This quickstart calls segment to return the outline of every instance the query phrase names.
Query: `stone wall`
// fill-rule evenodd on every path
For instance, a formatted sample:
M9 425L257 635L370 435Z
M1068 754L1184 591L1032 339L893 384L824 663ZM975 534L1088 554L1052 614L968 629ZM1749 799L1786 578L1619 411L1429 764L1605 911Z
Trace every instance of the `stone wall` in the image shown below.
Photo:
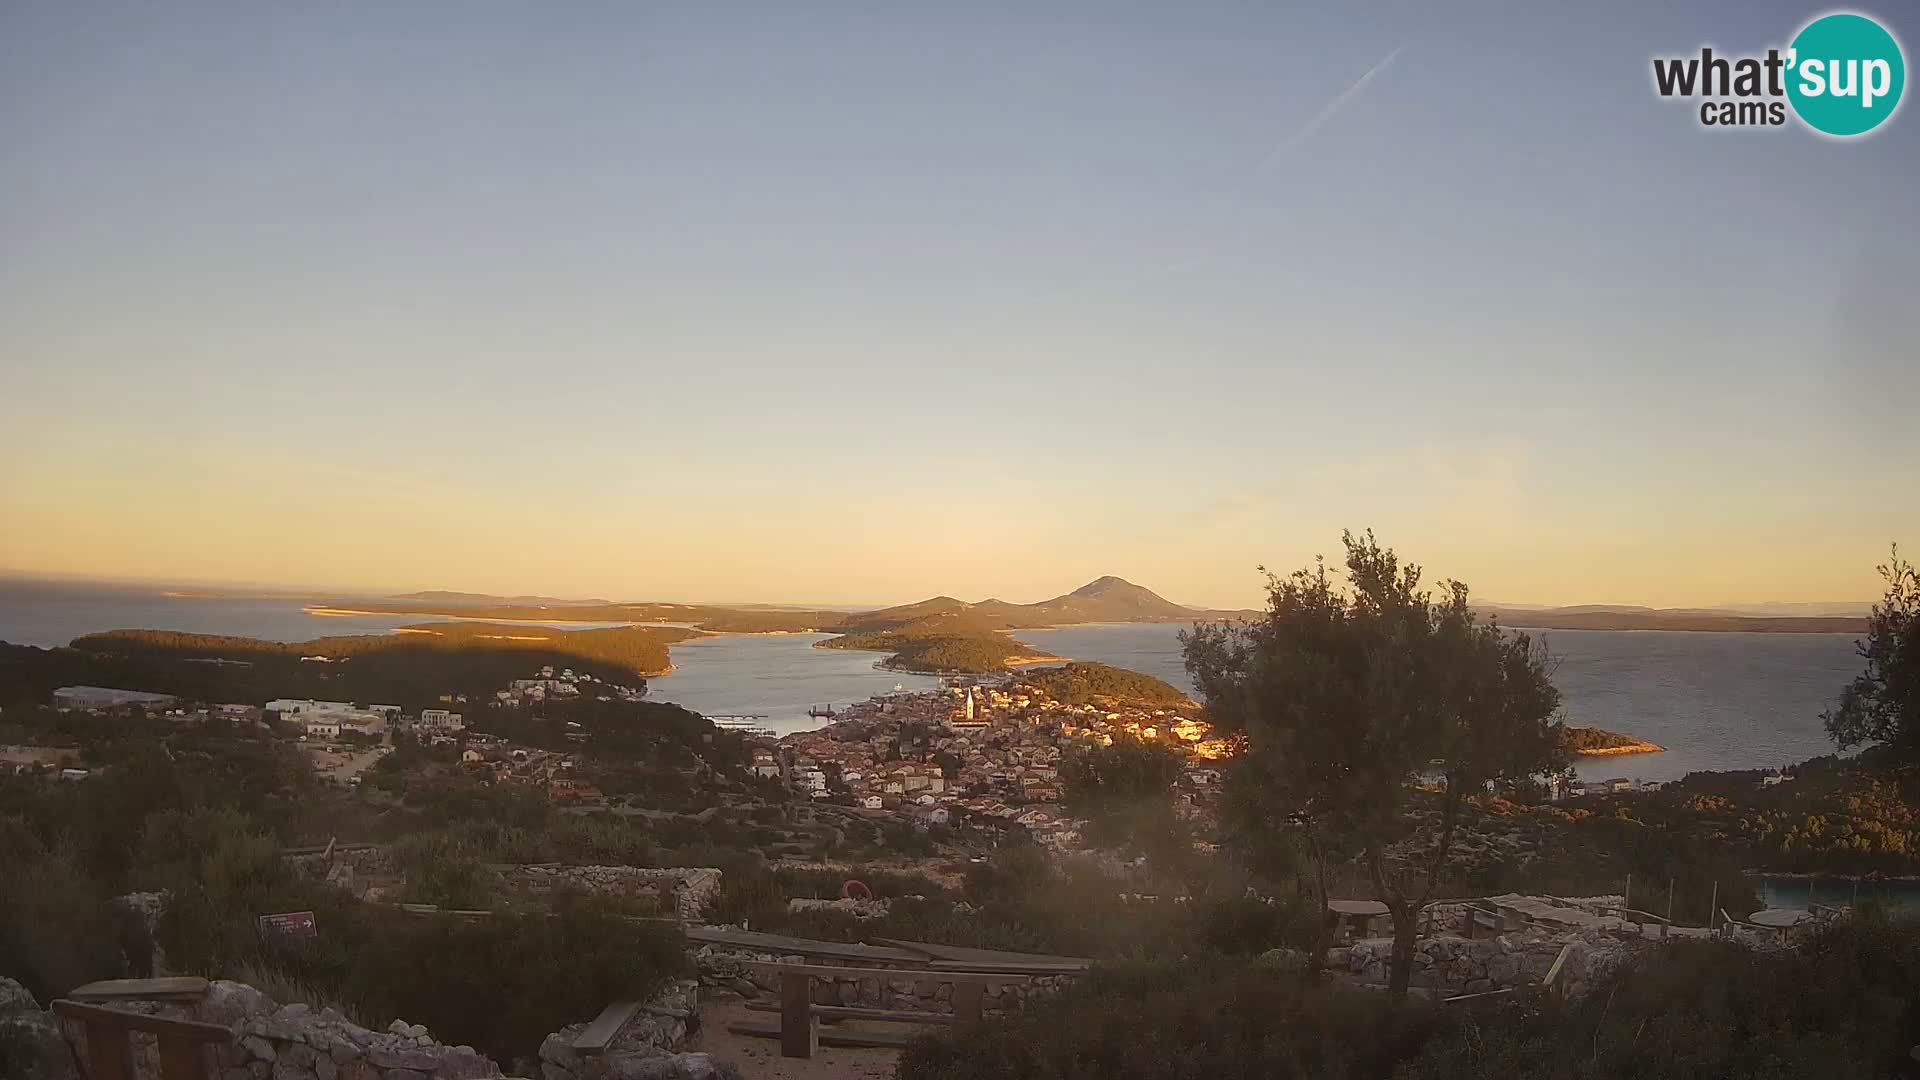
M1563 949L1571 946L1561 975L1562 987L1569 996L1579 996L1596 980L1651 944L1638 936L1624 937L1605 930L1569 933L1530 928L1522 931L1470 940L1450 935L1424 937L1417 942L1411 985L1453 995L1540 985ZM1373 938L1329 951L1329 968L1344 968L1364 981L1383 984L1388 981L1393 941L1389 938Z
M891 899L864 899L848 898L830 899L795 897L788 900L788 912L793 913L812 911L823 911L849 914L860 920L880 918L888 915L891 905Z
M697 922L719 893L722 872L716 868L656 868L619 865L494 864L490 868L503 889L541 895L561 887L598 895L658 899L663 913L670 912L684 921ZM284 860L307 875L333 883L361 899L376 901L388 899L392 884L401 878L386 849L370 845L338 846L330 853L308 849L284 855Z
M649 1001L617 1032L605 1052L585 1055L574 1049L571 1042L589 1024L577 1022L549 1035L538 1049L540 1080L707 1080L731 1074L727 1067L702 1054L676 1053L698 1024L700 984L695 980L683 980L673 984Z
M722 872L715 868L648 868L618 865L573 866L556 864L493 865L503 887L540 895L558 888L576 889L594 895L625 897L658 897L664 910L671 910L684 921L698 922L707 906L718 897Z
M338 846L331 852L309 850L283 855L285 861L308 876L326 881L361 899L376 901L385 900L392 884L400 875L385 849L374 845Z
M301 1002L280 1006L254 988L235 982L217 981L201 1001L191 1004L131 1001L113 1002L116 1010L220 1024L235 1030L235 1042L217 1050L214 1075L223 1080L475 1080L503 1075L497 1064L469 1046L448 1046L435 1042L424 1027L396 1021L384 1032L358 1026L331 1009L313 1010ZM158 1080L158 1047L151 1035L132 1035L136 1080ZM74 1053L84 1061L85 1047L76 1027L67 1033Z
M1430 917L1432 934L1468 936L1469 906L1465 903L1437 903L1429 907L1422 919L1422 929L1426 928ZM1568 898L1553 897L1548 899L1553 905L1574 910L1596 918L1606 918L1620 907L1624 899L1617 894L1590 897ZM1474 936L1486 935L1487 929L1477 927Z
M0 1075L9 1080L78 1080L77 1064L65 1040L60 1023L51 1013L42 1011L33 997L19 982L0 976Z
M939 981L939 973L900 969L895 978L816 978L811 982L814 1003L936 1013L952 1013L952 985ZM718 994L765 998L778 996L780 979L777 973L749 966L750 961L800 963L831 966L872 967L866 963L835 965L828 961L709 944L690 951L703 986ZM988 986L985 993L985 1012L992 1016L1020 1006L1029 996L1056 993L1077 976L1064 974L1036 976L1024 985Z

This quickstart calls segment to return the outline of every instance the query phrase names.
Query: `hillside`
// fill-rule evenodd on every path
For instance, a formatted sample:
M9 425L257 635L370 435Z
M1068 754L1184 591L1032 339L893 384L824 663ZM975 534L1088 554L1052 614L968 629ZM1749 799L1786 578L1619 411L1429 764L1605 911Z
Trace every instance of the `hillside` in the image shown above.
M713 632L773 633L810 632L858 633L898 630L936 620L955 620L950 632L964 633L1104 622L1186 622L1250 616L1253 612L1198 609L1176 604L1139 585L1108 574L1072 591L1037 603L1019 604L992 598L973 603L944 595L909 604L860 613L763 605L699 605L664 603L567 602L541 597L495 597L484 594L437 591L414 593L381 601L345 600L327 606L340 610L390 614L423 614L496 620L658 623L682 624Z
M895 669L927 673L987 674L1005 671L1016 664L1052 658L992 626L969 611L928 615L898 626L850 633L819 642L817 647L876 651L891 653L884 665Z
M1154 707L1189 707L1194 704L1184 693L1166 682L1145 674L1096 662L1074 662L1058 667L1036 669L1023 674L1022 680L1043 690L1054 700L1069 704L1115 704Z
M1246 616L1251 612L1201 610L1174 603L1143 587L1111 575L1098 578L1071 592L1032 604L1018 604L992 598L972 604L945 595L919 602L845 617L848 630L866 631L896 628L935 617L954 618L964 616L980 626L992 629L1016 629L1103 622L1187 622Z
M486 695L546 665L578 668L622 685L642 689L648 676L671 670L668 645L700 633L680 628L621 627L567 631L541 627L449 622L419 625L391 635L341 636L288 644L241 637L148 630L118 630L76 638L69 648L45 650L22 647L0 648L0 703L39 703L55 686L76 684L126 687L175 694L194 700L257 703L276 696L390 702L411 708L433 703L446 691Z

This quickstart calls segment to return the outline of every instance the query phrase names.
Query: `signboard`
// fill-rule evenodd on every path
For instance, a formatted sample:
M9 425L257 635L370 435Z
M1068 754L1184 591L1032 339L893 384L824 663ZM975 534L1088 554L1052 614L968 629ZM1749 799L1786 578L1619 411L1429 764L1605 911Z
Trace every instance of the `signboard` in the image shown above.
M279 936L298 939L310 939L318 936L314 911L300 911L259 916L258 925L262 936Z

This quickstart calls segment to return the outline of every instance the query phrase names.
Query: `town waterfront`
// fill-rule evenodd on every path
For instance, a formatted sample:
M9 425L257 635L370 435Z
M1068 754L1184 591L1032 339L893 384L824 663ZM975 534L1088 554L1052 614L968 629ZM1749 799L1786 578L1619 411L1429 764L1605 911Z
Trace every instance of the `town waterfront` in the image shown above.
M1553 630L1540 632L1556 659L1554 671L1570 723L1614 730L1665 746L1664 753L1587 759L1578 765L1584 779L1672 780L1694 770L1772 768L1832 751L1819 717L1860 667L1849 635ZM782 735L820 724L806 713L812 705L844 705L901 687L912 690L935 686L934 678L875 669L881 654L813 648L825 634L728 635L697 639L672 646L675 673L650 682L650 697L709 713L765 716L764 726ZM417 615L315 616L304 609L317 598L248 596L203 598L137 587L28 581L0 583L0 641L45 646L64 644L80 634L119 628L167 629L292 641L337 634L384 633L434 618ZM1102 624L1019 631L1018 638L1050 653L1138 670L1192 692L1180 655L1177 624Z

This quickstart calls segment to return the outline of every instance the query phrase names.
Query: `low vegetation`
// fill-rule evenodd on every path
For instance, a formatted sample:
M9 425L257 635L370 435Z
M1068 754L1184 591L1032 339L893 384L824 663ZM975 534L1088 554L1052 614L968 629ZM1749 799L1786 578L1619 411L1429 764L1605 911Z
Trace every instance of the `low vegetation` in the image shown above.
M1656 751L1660 748L1634 737L1598 728L1586 727L1564 727L1562 736L1564 749L1570 754L1602 754L1627 751L1644 752Z
M53 689L66 685L93 685L141 689L204 702L261 702L281 696L398 704L411 709L438 704L441 694L487 695L546 666L576 668L637 690L645 687L647 675L670 670L668 645L697 634L680 628L630 627L565 631L484 623L440 623L424 625L419 633L338 637L291 643L166 631L128 630L82 636L67 648L46 649L0 644L0 706L44 703Z
M1094 1080L1215 1080L1220 1077L1294 1076L1452 1080L1757 1077L1875 1078L1910 1074L1909 1048L1920 1040L1920 929L1869 915L1827 930L1796 949L1765 953L1723 942L1678 942L1649 954L1571 1004L1541 995L1493 1011L1439 1011L1421 1001L1396 1005L1380 994L1330 984L1278 965L1202 961L1110 969L985 1030L938 1034L918 1041L900 1061L900 1080Z
M974 619L933 616L894 628L850 633L818 643L823 648L866 650L891 653L885 665L901 670L932 673L958 673L981 674L1007 671L1011 661L1038 656L1039 651L997 630L978 625Z
M1041 689L1054 700L1073 705L1088 704L1124 703L1153 707L1181 708L1193 706L1191 700L1181 691L1162 680L1141 673L1096 662L1074 662L1057 667L1036 668L1023 673L1022 680Z

